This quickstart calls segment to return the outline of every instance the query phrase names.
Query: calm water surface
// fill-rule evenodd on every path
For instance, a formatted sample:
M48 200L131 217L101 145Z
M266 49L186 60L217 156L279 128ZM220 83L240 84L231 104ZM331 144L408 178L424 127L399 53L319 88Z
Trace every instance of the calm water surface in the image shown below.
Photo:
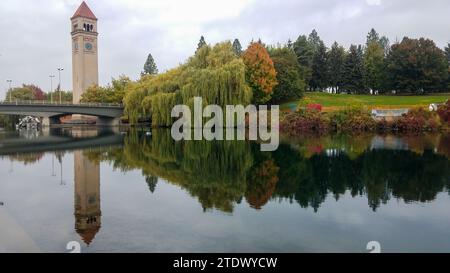
M285 138L276 152L260 152L258 143L240 141L210 142L205 141L173 142L169 130L153 130L151 137L140 131L116 132L85 128L70 128L39 132L0 132L0 252L67 252L66 245L69 241L81 242L83 252L365 252L368 241L379 241L384 252L450 251L450 135L398 136L388 135L332 136L306 136L293 139Z

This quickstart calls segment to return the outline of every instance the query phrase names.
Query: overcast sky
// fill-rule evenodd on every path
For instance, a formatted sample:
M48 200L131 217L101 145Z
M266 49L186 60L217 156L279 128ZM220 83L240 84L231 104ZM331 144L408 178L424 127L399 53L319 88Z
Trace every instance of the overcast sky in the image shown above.
M335 40L347 47L352 43L364 43L367 32L373 27L381 34L386 35L392 42L405 36L431 38L442 48L450 41L450 0L244 0L177 0L88 0L87 3L98 18L99 42L99 66L100 84L107 84L111 78L124 74L136 79L139 75L148 53L152 53L161 72L185 61L195 50L200 36L204 35L208 43L215 43L224 40L238 38L245 48L252 39L261 38L266 44L285 43L290 37L293 41L301 34L308 34L314 27L328 46ZM72 90L71 71L71 57L70 18L80 4L80 0L0 0L0 98L3 99L8 85L6 79L13 79L13 87L25 83L35 83L46 91L50 89L50 74L57 75L56 68L60 66L65 69L62 74L62 89Z

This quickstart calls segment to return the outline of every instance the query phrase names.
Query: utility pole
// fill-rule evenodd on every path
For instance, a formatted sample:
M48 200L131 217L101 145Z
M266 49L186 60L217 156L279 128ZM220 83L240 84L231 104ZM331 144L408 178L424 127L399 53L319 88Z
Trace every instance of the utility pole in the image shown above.
M51 83L51 87L50 91L51 97L51 103L53 103L53 79L55 76L53 75L48 76L50 77Z
M62 68L57 68L59 75L59 91L58 89L59 93L59 101L60 105L62 103L61 94L61 71L65 70Z
M11 90L12 92L11 87L12 80L10 79L7 80L7 81L9 84L9 91L8 89L9 93L9 102L12 102L12 94Z

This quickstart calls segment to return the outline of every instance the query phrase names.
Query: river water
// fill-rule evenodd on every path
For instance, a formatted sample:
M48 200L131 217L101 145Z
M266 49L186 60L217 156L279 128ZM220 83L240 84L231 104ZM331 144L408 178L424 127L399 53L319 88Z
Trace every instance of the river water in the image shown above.
M82 252L367 252L367 242L378 241L382 252L450 252L450 136L439 134L414 136L382 135L347 135L305 136L294 138L282 137L282 142L276 152L260 152L260 144L247 141L201 141L173 142L169 130L153 130L150 136L141 130L115 131L76 127L35 132L0 132L0 252L70 252L65 248L70 241L80 242Z

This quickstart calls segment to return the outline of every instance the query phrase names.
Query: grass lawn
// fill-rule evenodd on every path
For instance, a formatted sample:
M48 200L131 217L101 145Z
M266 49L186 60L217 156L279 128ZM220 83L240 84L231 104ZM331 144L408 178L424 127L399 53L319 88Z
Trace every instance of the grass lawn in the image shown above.
M332 111L344 108L349 106L353 106L357 105L366 106L371 109L375 108L380 109L410 108L415 107L427 107L432 103L442 103L450 98L450 94L420 95L422 96L408 95L404 96L396 95L398 96L390 95L360 95L338 94L331 94L319 92L312 93L305 93L305 96L301 100L284 103L280 106L280 110L296 109L297 105L304 106L313 103L322 105L324 111Z

